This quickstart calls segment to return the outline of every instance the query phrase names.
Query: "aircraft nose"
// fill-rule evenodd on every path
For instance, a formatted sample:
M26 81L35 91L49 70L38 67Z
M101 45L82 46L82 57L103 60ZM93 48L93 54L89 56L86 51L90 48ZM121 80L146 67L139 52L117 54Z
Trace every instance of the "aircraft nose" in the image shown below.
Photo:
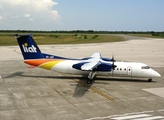
M157 71L156 75L157 77L161 77L161 76Z
M153 70L152 72L154 73L152 74L154 78L155 77L161 77L161 75L157 72Z

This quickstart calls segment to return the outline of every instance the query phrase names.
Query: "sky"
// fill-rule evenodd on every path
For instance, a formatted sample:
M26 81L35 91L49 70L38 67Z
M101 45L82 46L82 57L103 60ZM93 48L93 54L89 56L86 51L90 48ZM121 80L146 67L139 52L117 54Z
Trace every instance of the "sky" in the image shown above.
M59 30L85 30L106 31L164 31L164 0L13 0L0 0L0 30L42 30L46 31Z

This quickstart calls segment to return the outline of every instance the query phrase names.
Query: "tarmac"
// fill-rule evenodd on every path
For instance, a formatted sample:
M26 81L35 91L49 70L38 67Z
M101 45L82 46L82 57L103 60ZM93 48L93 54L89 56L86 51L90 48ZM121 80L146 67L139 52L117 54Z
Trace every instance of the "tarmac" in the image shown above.
M143 78L127 78L97 77L92 85L86 85L86 77L82 76L67 75L38 68L32 68L25 64L24 65L23 59L18 46L0 46L0 115L0 120L85 120L130 120L134 119L139 120L152 120L156 119L160 120L164 119L164 46L164 39L137 38L122 42L90 44L68 45L39 45L42 52L66 57L77 58L82 58L90 56L95 52L100 52L103 57L109 57L111 58L114 53L114 58L118 60L140 62L145 63L161 74L161 78L154 78L152 82L147 82L147 79Z

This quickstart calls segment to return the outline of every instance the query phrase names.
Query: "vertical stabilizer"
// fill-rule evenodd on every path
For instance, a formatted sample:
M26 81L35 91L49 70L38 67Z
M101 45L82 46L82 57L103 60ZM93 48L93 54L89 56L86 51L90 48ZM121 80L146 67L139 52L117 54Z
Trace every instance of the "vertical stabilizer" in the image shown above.
M44 58L44 57L41 52L37 45L33 39L31 35L14 35L17 36L17 40L22 53L25 60L28 59L39 59Z

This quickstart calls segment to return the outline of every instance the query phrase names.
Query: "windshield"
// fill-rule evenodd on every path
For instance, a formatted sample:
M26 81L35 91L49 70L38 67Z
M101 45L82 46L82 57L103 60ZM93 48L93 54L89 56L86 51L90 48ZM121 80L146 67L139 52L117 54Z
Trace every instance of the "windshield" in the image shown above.
M141 69L150 69L150 67L148 66L142 66Z

